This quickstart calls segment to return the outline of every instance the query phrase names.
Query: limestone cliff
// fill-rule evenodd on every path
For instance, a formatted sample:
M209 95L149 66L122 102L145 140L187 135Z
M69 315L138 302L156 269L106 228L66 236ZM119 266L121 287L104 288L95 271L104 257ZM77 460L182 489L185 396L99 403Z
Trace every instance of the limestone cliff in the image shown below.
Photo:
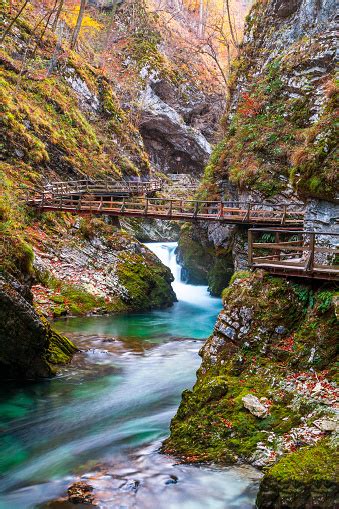
M338 211L335 194L337 190L335 118L337 103L337 93L334 77L336 43L334 28L335 2L328 0L323 2L304 0L287 2L271 0L267 2L259 1L255 3L247 18L244 39L238 58L234 61L229 83L230 94L223 120L224 138L215 148L206 168L200 192L200 198L264 202L270 203L298 201L305 206L305 225L306 229L326 230L337 227ZM208 224L203 228L208 238L215 246L232 250L235 269L246 267L246 231L235 227Z
M191 391L184 391L180 407L171 425L171 434L163 449L189 461L248 462L264 470L257 500L259 509L334 507L336 503L337 482L334 468L338 427L335 373L338 295L332 283L312 285L282 278L274 278L262 272L251 273L244 270L236 273L223 293L223 307L211 336L201 350L202 364L197 374L197 382ZM199 193L201 198L266 202L300 201L305 207L305 228L320 231L337 228L338 207L336 201L335 137L334 126L336 91L334 83L334 1L300 0L288 2L270 0L256 2L248 17L243 45L229 81L230 94L227 111L223 120L224 139L214 150L207 166ZM219 250L232 253L235 269L246 268L246 228L216 224L185 229L181 244L181 256L193 273L205 265L199 261L211 255L212 264ZM195 242L201 237L199 259L194 267L190 267Z
M298 507L333 507L337 488L331 458L335 452L335 440L338 424L336 413L337 389L335 382L336 341L338 326L335 311L338 295L331 289L314 291L311 286L272 277L259 271L254 274L247 272L235 273L231 284L223 293L224 308L219 315L213 333L201 350L202 364L197 375L197 382L191 391L184 391L180 407L171 425L171 436L165 443L165 450L178 455L189 461L215 461L228 464L243 461L264 469L265 474L258 496L258 508Z

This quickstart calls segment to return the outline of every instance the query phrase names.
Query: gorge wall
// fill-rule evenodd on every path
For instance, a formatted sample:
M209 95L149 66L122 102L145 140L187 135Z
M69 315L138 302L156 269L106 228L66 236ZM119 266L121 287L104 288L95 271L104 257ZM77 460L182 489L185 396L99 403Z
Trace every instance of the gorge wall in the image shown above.
M179 242L181 258L193 279L197 272L207 280L211 274L204 263L189 264L198 248L199 260L218 259L218 253L229 253L237 270L223 294L223 307L211 336L201 350L202 363L193 389L183 393L180 407L171 425L171 435L164 445L164 451L177 455L185 461L209 461L227 463L247 462L264 470L257 500L257 508L333 508L336 503L337 482L333 467L338 429L337 408L338 389L335 380L336 339L338 335L338 292L332 283L310 283L274 277L259 271L253 273L246 271L247 231L238 227L211 224L186 227ZM305 206L305 228L316 231L337 231L338 206L336 200L335 139L334 128L337 94L334 82L334 1L257 1L248 16L243 45L235 62L229 83L230 97L223 121L224 138L214 150L205 171L199 194L202 199L219 199L221 195L230 200L256 201L268 203L298 201ZM227 262L221 258L222 268L227 268ZM223 275L224 287L229 280Z
M222 194L226 200L234 200L271 203L282 202L300 202L304 204L306 216L305 227L319 231L334 228L338 217L336 202L337 181L335 160L336 146L334 119L336 114L337 94L334 78L334 58L336 49L334 21L334 2L330 1L256 2L248 16L242 48L233 64L233 70L229 79L229 100L223 120L224 138L216 147L205 170L200 196L206 199L219 199ZM246 266L246 233L238 228L211 224L203 227L210 244L232 251L235 268L240 269Z
M170 271L148 250L133 238L140 225L132 225L129 235L111 222L95 218L79 220L67 214L57 215L50 213L36 214L24 206L26 195L48 182L72 179L148 178L152 174L162 172L200 173L209 156L214 124L222 110L222 95L213 87L206 87L196 70L199 62L193 59L190 65L187 50L178 59L173 45L161 33L160 20L147 10L143 2L120 2L116 11L115 4L91 2L87 15L92 32L85 31L74 51L69 46L70 25L67 15L60 19L55 31L51 24L44 25L48 12L46 5L30 1L6 37L1 52L2 73L1 78L2 121L4 136L0 174L1 179L0 222L1 273L7 282L10 277L15 289L23 286L26 299L12 289L12 283L2 283L1 308L5 316L15 314L22 304L22 326L15 334L15 321L6 319L1 333L2 365L15 364L15 344L19 348L21 340L24 351L32 343L34 354L27 356L27 366L20 368L23 377L47 376L51 372L44 360L50 345L48 332L41 317L47 317L128 311L169 306L175 301ZM14 11L7 5L5 23L9 25ZM5 367L8 377L15 377L18 370ZM33 336L22 337L25 327L32 331ZM7 336L13 337L13 348L7 344ZM46 368L32 369L33 362ZM17 351L24 365L25 355ZM157 224L161 236L165 230ZM37 343L34 347L34 329ZM171 224L167 232L172 235Z

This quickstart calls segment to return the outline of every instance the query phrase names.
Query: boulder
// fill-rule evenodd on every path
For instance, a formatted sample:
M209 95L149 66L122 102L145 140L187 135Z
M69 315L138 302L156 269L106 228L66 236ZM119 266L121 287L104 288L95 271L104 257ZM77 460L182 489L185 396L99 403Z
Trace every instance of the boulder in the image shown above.
M242 398L242 401L245 408L249 410L251 414L256 416L257 417L264 418L268 415L268 410L266 406L260 402L260 400L255 396L251 394L248 394Z
M72 354L76 351L76 347L66 338L53 331L48 323L37 314L31 303L31 295L29 289L10 276L0 275L0 379L35 379L41 377L47 377L54 374L56 365L65 363L71 359Z

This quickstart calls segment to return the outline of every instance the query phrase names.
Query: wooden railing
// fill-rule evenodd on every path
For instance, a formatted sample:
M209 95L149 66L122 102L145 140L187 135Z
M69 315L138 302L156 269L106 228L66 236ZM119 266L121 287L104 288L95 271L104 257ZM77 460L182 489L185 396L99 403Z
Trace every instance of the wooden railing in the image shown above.
M339 280L339 232L320 232L276 229L250 229L248 232L248 259L250 267L255 268L262 268L272 273L283 275L291 275L301 277L335 280Z
M62 193L43 192L40 197L28 200L27 203L43 211L61 211L85 214L104 214L116 216L144 217L191 221L197 220L214 221L220 221L232 224L252 224L302 226L304 214L299 205L291 204L271 204L230 201L226 202L220 201L205 201L174 199L146 198L126 197L120 198L93 193L89 194L72 194L66 195Z
M89 193L97 195L105 194L107 195L124 194L128 195L137 194L146 194L162 190L163 184L161 180L139 181L132 181L98 180L90 180L78 180L54 182L46 185L37 195L44 193L47 194L52 194L56 196L65 195L65 196L69 195Z

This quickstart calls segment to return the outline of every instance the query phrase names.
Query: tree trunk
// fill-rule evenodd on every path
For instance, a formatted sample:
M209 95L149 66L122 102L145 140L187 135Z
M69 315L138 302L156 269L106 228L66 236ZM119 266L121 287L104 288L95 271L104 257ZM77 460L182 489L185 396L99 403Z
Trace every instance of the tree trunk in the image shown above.
M63 8L64 2L64 0L60 0L58 8L53 22L52 29L55 33L60 16L61 13Z
M202 38L204 29L204 0L200 0L199 9L199 22L198 35L201 39Z
M232 41L236 49L237 48L238 50L238 46L237 39L235 33L235 32L231 18L229 2L229 0L225 0L227 13L228 22L230 30Z
M71 49L74 49L79 35L84 15L86 6L87 6L87 0L81 0L79 13L78 16L76 24L72 34L71 41Z
M5 30L0 40L1 44L3 42L5 38L9 33L12 27L21 14L25 8L29 1L30 0L25 0L17 15L16 15L12 21Z

